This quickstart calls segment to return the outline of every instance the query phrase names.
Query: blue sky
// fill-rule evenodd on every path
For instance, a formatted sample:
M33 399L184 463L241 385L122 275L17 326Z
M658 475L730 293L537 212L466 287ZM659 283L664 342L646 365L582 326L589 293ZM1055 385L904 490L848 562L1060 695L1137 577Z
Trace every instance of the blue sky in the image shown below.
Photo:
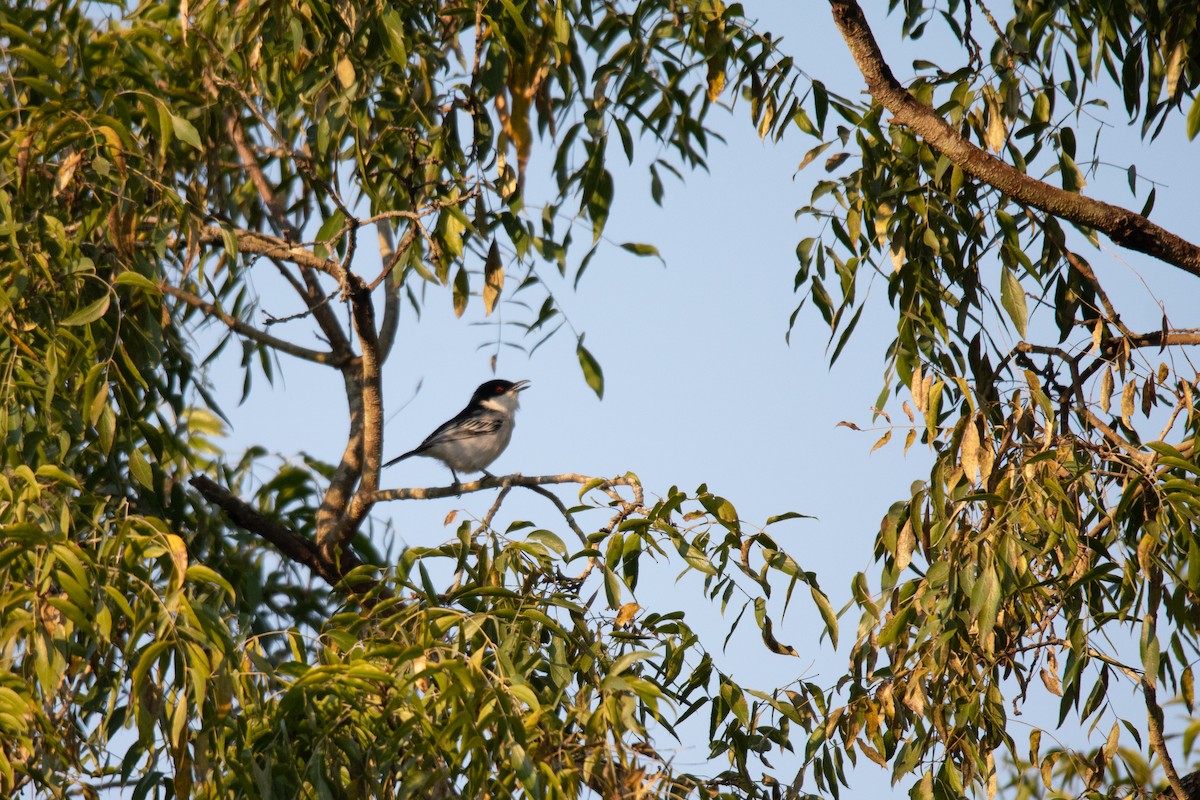
M870 570L874 536L890 503L907 497L909 484L926 476L929 459L919 444L903 456L900 435L891 446L869 453L879 433L857 433L836 424L848 419L868 428L894 323L887 313L867 315L835 368L827 368L827 330L817 314L806 308L786 344L787 319L800 298L793 293L796 242L818 233L812 221L794 219L820 173L819 165L795 172L813 141L793 130L780 144L759 141L740 102L731 116L711 118L729 141L712 145L708 173L688 174L684 185L669 181L662 209L652 203L644 164L616 174L616 198L605 236L613 243L596 256L578 292L555 286L562 306L604 368L606 394L599 401L582 379L567 329L530 358L512 349L501 352L497 376L531 379L512 444L491 471L537 474L571 471L600 476L636 471L650 494L705 484L734 503L743 519L759 526L771 515L794 510L817 518L784 523L772 531L803 567L817 572L836 609L847 601L852 574ZM430 290L420 321L406 309L395 353L385 371L385 458L406 451L465 403L475 385L489 378L490 330L455 320L448 291ZM237 407L241 384L235 347L217 365L216 380L229 388L224 407L232 418L231 451L256 442L289 459L301 451L335 462L345 442L345 402L336 373L287 359L273 389L259 378L248 402ZM799 649L800 659L771 655L762 648L751 620L725 655L725 666L742 682L768 689L801 676L829 685L842 674L858 615L842 619L843 653L816 639L820 628L815 608L802 597L776 627L777 638ZM749 4L801 67L843 95L859 97L863 85L823 3ZM1177 125L1137 157L1140 173L1162 181L1154 219L1186 236L1196 221L1190 189L1200 176L1195 155ZM1150 265L1107 244L1101 252L1083 250L1103 280L1118 281L1117 303L1157 327L1158 311L1141 278L1148 278L1161 298L1185 291L1166 266ZM432 545L453 534L441 522L452 508L481 517L495 497L489 492L440 501L387 504L375 516L392 521L397 544ZM713 632L707 646L718 651L726 627L690 579L674 587L675 566L643 582L636 600L661 611L683 604L693 625ZM1101 154L1122 167L1101 168L1086 193L1138 209L1126 186L1124 169L1141 140L1120 127L1125 116L1115 101ZM873 3L866 8L884 51L903 82L918 51L897 41L897 22ZM445 485L449 471L427 459L411 459L384 472L384 487ZM554 509L541 497L514 492L506 513L557 529ZM888 786L886 773L868 764L845 797L874 797ZM266 282L258 284L265 309L282 317L295 305ZM616 246L625 241L652 242L666 261L635 257ZM923 58L957 60L929 36ZM534 151L528 203L535 206L539 161L546 153ZM698 740L679 763L701 762L707 744ZM873 287L881 313L884 285ZM465 319L482 320L476 302Z

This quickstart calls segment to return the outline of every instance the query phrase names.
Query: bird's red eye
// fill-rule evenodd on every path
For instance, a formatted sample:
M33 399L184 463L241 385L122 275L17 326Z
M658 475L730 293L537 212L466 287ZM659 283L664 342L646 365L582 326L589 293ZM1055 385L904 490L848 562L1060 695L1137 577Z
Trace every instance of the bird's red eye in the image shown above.
M497 394L500 394L504 393L504 388L501 386L497 386L495 390Z

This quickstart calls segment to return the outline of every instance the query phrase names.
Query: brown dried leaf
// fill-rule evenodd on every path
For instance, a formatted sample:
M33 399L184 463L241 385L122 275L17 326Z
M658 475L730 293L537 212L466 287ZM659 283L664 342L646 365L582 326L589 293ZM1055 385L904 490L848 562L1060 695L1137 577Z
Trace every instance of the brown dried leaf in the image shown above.
M777 654L799 656L794 647L780 643L773 635L773 623L769 617L764 617L761 630L764 643L768 649Z
M640 606L635 602L627 602L621 606L615 619L613 624L614 628L623 628L629 625L638 611L640 610Z
M915 416L912 408L909 404L907 400L902 403L902 409L908 418L911 423L915 423Z
M860 751L864 753L868 758L882 767L887 768L887 760L876 750L863 740L858 740L855 743Z
M862 429L854 423L847 421L841 421L834 427L847 427L855 431L861 431Z
M1061 683L1056 673L1050 671L1047 667L1043 667L1041 671L1041 678L1047 690L1056 696L1062 697Z

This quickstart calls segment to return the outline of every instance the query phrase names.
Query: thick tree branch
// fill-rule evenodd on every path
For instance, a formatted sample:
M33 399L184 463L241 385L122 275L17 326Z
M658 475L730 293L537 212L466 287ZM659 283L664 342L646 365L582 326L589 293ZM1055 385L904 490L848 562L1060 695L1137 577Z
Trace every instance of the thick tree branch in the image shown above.
M1200 276L1200 247L1162 228L1141 215L1123 208L1067 191L1031 177L967 141L928 106L917 100L897 81L886 62L861 9L855 0L829 0L833 17L875 100L891 112L897 122L910 128L968 174L1000 190L1021 204L1031 206L1076 224L1103 232L1117 245L1146 254L1175 266L1193 275Z
M344 545L357 531L371 509L379 483L379 473L382 460L382 427L383 411L379 353L374 310L370 289L354 273L348 273L353 324L359 339L361 354L358 363L361 371L358 383L361 393L362 424L359 468L355 477L360 478L359 487L350 500L344 514L337 524L332 542L321 542L323 547Z
M330 275L341 285L345 279L345 273L338 261L319 257L304 248L277 237L244 229L232 228L238 251L294 263L301 267L310 269ZM225 239L225 231L215 225L199 229L200 241L205 244L223 243Z
M344 386L347 400L350 428L342 457L322 497L322 501L316 513L316 541L324 552L331 552L333 543L339 535L338 528L361 473L362 449L364 432L363 415L362 371L356 360L342 370Z
M315 544L274 519L260 512L203 474L196 474L188 482L207 500L223 510L234 524L268 541L286 558L309 568L313 573L334 588L343 588L346 575L362 563L351 553L343 549L338 562L325 558ZM374 586L374 582L358 584L351 588L356 592L365 592Z
M162 292L171 296L190 306L199 309L209 316L218 320L235 332L250 339L284 353L319 364L337 365L337 360L333 353L313 350L273 336L264 332L225 312L213 304L188 291L160 281L159 287Z

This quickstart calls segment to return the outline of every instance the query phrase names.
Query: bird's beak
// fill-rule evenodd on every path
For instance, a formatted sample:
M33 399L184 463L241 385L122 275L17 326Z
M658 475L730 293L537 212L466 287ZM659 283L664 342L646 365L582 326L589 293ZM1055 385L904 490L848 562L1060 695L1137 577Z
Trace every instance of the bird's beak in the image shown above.
M509 391L512 392L518 392L522 391L532 384L529 380L519 380L513 384Z

